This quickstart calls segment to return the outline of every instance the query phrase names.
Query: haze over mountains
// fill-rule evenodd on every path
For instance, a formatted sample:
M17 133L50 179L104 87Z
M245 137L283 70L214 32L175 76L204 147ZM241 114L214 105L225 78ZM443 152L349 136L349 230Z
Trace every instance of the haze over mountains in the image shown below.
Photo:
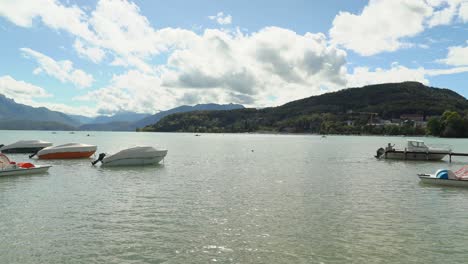
M0 129L19 130L76 130L99 131L135 131L136 128L142 127L156 123L162 118L173 113L201 110L226 110L243 108L243 105L231 104L201 104L193 106L182 106L152 115L148 114L131 112L120 112L110 116L103 115L95 117L90 117L78 115L69 115L42 107L37 108L22 104L17 103L12 99L6 97L0 94Z

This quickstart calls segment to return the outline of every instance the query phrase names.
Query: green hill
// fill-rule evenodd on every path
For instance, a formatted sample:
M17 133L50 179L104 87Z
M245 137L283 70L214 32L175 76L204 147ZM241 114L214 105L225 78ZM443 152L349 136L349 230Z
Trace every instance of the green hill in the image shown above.
M175 114L165 117L156 124L145 127L143 131L180 132L254 132L263 131L286 132L331 133L355 134L368 132L365 127L369 123L371 118L387 120L397 118L404 114L417 114L425 117L441 115L444 111L449 110L463 113L468 107L468 102L464 97L448 89L442 89L429 87L417 82L401 82L366 86L361 88L351 88L294 101L281 106L262 109L244 109L224 111L203 111ZM421 132L421 131L394 131L394 133L408 134Z

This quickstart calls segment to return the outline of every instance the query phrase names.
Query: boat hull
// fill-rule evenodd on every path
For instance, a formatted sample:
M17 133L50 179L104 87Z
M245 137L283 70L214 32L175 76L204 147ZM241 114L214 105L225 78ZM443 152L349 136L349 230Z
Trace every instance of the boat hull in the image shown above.
M43 159L73 159L88 158L94 154L95 153L95 149L94 151L76 152L60 152L50 153L39 155L38 154L38 158Z
M166 155L167 151L157 156L147 157L129 157L117 159L112 159L108 160L104 159L102 163L102 166L132 166L149 165L153 165L158 163L164 159Z
M460 187L468 187L468 182L467 180L463 180L445 179L436 178L433 176L419 176L420 179L422 183L428 184L445 186Z
M115 154L105 157L102 161L102 166L130 166L151 165L156 164L163 160L167 154L168 150L158 150L152 147L144 146L140 146L123 150Z
M406 153L402 151L400 152L388 152L384 154L383 158L387 159L406 160L420 160L422 161L426 160L433 161L437 161L441 160L446 156L449 154L445 153L428 153L424 152L418 153L408 153L404 154Z
M28 147L26 148L14 148L1 150L2 153L8 153L12 154L19 153L35 153L46 147Z
M28 169L22 168L18 168L10 169L0 170L0 176L5 176L24 175L35 174L44 173L48 171L48 169L52 166L37 166L33 168L26 168Z

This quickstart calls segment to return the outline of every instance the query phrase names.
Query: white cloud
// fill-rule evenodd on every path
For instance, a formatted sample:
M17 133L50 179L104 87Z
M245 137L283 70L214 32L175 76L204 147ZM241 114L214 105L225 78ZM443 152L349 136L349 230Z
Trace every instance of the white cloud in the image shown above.
M464 47L460 46L455 46L453 47L449 47L448 49L448 53L446 58L438 61L448 65L457 66L464 66L468 65L468 46Z
M467 23L468 21L468 2L463 2L465 3L462 3L459 9L459 13L458 15L463 22Z
M447 1L441 1L433 3L432 4L433 8L434 7L439 9L434 11L432 16L430 17L428 22L428 26L431 27L442 25L448 25L452 23L454 19L457 15L458 8L461 1L464 1L462 0L451 0Z
M358 67L354 68L352 73L348 75L348 87L360 87L366 85L376 84L383 83L391 83L407 81L415 81L420 82L425 84L429 84L429 80L426 79L425 73L423 68L412 69L402 66L398 65L394 65L389 69L376 68L375 70L372 70L367 67Z
M90 92L78 99L96 101L99 109L106 112L118 111L124 109L140 112L150 112L156 109L166 109L182 104L211 102L228 103L234 102L252 106L276 105L322 92L324 87L331 89L343 88L346 84L345 74L346 54L341 50L329 46L323 34L311 34L299 35L292 31L274 27L270 27L250 35L244 35L240 33L230 33L218 30L207 30L188 48L174 51L169 57L167 65L159 67L156 74L133 70L121 75L115 75L109 86Z
M408 38L416 36L427 28L442 25L448 25L454 22L457 16L464 21L468 21L467 0L434 0L430 1L414 0L370 0L368 4L360 14L352 14L348 12L340 12L334 19L332 28L329 31L332 43L340 45L361 55L365 56L369 56L384 52L390 52L395 51L401 48L415 46L411 43L408 43Z
M82 115L91 117L99 115L94 107L82 106L73 106L65 104L60 103L44 102L40 102L32 101L27 104L34 107L45 107L51 110L56 111L58 111L67 114Z
M75 50L77 51L80 56L84 57L89 59L95 63L100 63L105 56L105 52L101 49L96 47L85 46L81 40L77 39L76 38L74 45Z
M209 16L208 18L215 21L220 25L228 25L232 23L232 16L226 14L226 15L222 12L218 12L217 14L213 16Z
M62 82L70 82L79 87L87 87L91 86L94 80L93 76L84 72L83 70L78 69L74 69L72 61L67 60L57 61L39 52L33 50L29 48L22 48L20 49L26 57L31 57L35 59L39 65L32 73L37 74L44 72L49 75L56 78Z
M23 27L31 27L35 18L40 18L44 24L54 29L63 30L86 39L91 39L92 35L85 21L87 19L86 15L79 7L75 6L67 7L55 0L36 0L32 1L28 0L2 0L0 3L0 15L5 17L17 25Z
M39 18L46 26L58 30L64 30L78 37L80 42L75 42L75 48L79 55L89 57L93 62L98 62L104 57L104 53L110 53L118 59L125 62L126 67L136 67L144 71L151 71L152 67L144 61L150 57L167 51L172 48L182 47L191 41L196 34L191 31L182 29L166 28L158 30L153 29L146 17L141 15L139 7L134 3L124 0L100 0L95 9L89 16L77 6L65 6L55 0L39 0L35 1L21 0L6 0L0 2L0 14L19 26L26 27L31 27L35 18Z
M413 36L423 31L425 18L432 13L432 9L423 1L397 0L386 1L382 0L370 0L368 4L359 15L355 15L348 12L340 12L334 19L332 28L330 30L330 36L333 43L343 45L345 48L350 49L362 55L369 56L385 51L394 51L406 45L401 39L405 37Z
M145 61L152 56L168 51L173 48L183 48L197 36L194 32L182 29L166 28L155 30L150 24L146 17L142 16L139 8L136 4L123 0L102 0L97 3L96 9L92 12L88 22L94 34L92 39L86 39L91 46L98 47L111 53L116 56L113 65L130 66L135 67L143 71L148 72L153 71L152 67Z
M109 85L103 88L89 92L86 95L75 98L77 100L96 102L97 111L101 113L114 113L122 110L140 112L153 112L158 109L165 109L173 107L176 102L177 94L181 94L181 92L177 92L167 88L161 87L159 78L153 75L149 75L136 70L132 70L120 75L114 75Z
M357 87L374 84L385 83L392 83L408 81L416 81L428 85L429 83L428 77L433 76L447 75L468 72L468 67L458 67L447 69L426 69L422 67L416 68L408 68L397 63L394 63L389 69L377 68L373 70L367 67L357 67L353 69L353 72L347 75L348 83L348 87Z
M244 35L239 32L232 34L218 30L206 30L196 43L187 49L175 51L168 59L168 70L162 75L163 85L198 89L215 88L223 89L233 94L233 99L245 98L244 104L252 104L252 101L266 103L264 99L273 93L282 94L275 103L281 103L307 95L319 93L322 86L332 87L341 86L345 83L344 77L346 58L346 53L341 50L329 46L324 35L307 33L303 35L299 35L293 31L275 27L268 27L250 35ZM236 93L249 96L249 97L235 97Z
M0 93L7 97L15 100L15 102L35 107L45 107L52 110L70 114L76 114L92 116L96 116L96 109L90 107L84 106L76 107L64 104L47 102L39 102L34 99L40 99L53 97L53 95L49 93L43 88L24 81L14 79L14 78L8 75L3 75L5 76L0 76Z
M468 72L468 67L453 67L455 68L443 69L431 69L425 70L427 76L432 76L449 75L463 73Z
M23 81L19 81L8 75L0 76L0 93L8 97L13 99L17 102L25 104L31 104L33 98L45 98L53 96L44 89L40 87Z

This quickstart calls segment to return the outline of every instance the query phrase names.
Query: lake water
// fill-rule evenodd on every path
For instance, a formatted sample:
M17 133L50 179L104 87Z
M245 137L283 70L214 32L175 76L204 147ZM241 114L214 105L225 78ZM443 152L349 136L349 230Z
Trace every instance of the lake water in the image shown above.
M169 149L168 155L162 165L137 168L108 169L91 166L89 160L34 161L38 163L54 165L48 173L40 175L0 177L0 263L258 263L466 263L468 256L465 237L468 232L468 189L432 186L420 184L416 174L423 172L430 173L442 167L457 169L468 162L468 158L454 157L455 162L413 162L376 160L373 156L377 148L391 142L404 145L405 137L381 137L293 135L209 134L196 137L192 134L153 133L69 132L0 131L0 143L6 144L22 139L43 139L59 144L73 142L98 144L98 151L111 153L123 148L136 145L151 145ZM468 152L468 140L425 138L428 144L450 144L457 152ZM15 161L28 161L27 155L9 155Z

